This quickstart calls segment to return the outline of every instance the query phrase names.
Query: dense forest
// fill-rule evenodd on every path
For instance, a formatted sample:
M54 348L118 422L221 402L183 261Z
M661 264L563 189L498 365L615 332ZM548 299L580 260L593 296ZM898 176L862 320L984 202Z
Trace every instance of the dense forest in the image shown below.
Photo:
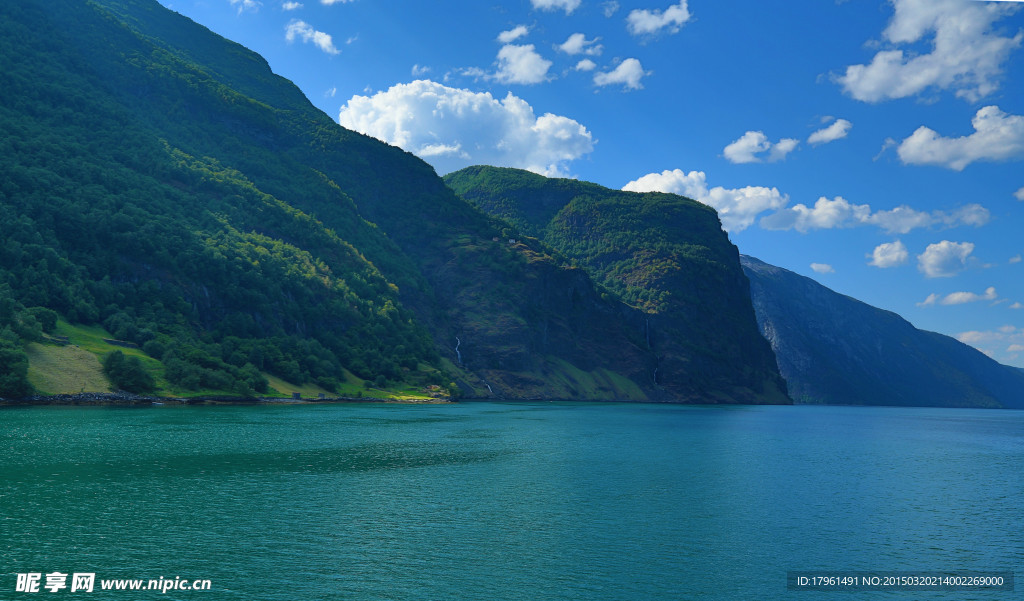
M487 398L566 398L738 402L787 402L775 367L765 367L756 344L748 357L730 351L710 329L664 329L654 317L670 314L678 298L717 309L720 322L744 324L750 309L715 296L724 289L733 299L738 259L722 235L715 212L686 199L651 197L650 212L605 196L599 187L572 202L576 212L551 228L477 206L454 193L428 164L401 150L343 128L313 106L291 82L273 74L264 59L150 0L29 0L0 6L0 226L0 398L31 393L32 351L59 342L60 332L84 332L105 342L92 347L112 388L161 394L219 393L249 396L271 392L271 383L309 384L329 393L358 382L381 389L397 387ZM665 354L655 341L680 334L692 337L671 344L688 352ZM660 212L675 203L682 213L659 233Z
M247 394L267 390L262 370L293 382L313 381L331 391L344 368L364 378L402 379L404 371L438 361L429 336L398 300L397 286L354 246L389 248L388 240L350 210L345 241L319 218L293 205L351 206L351 202L326 176L281 159L271 144L253 144L245 138L287 137L288 107L276 108L238 93L201 66L93 6L73 1L57 10L49 3L4 3L0 23L0 50L6 67L0 75L0 219L4 233L0 256L4 360L9 365L0 396L19 396L28 390L18 343L39 338L37 314L45 307L76 323L102 324L115 338L133 343L164 363L168 382L186 390L204 388ZM264 184L221 162L216 156L244 156L244 168ZM165 10L154 5L140 15L166 20ZM282 201L302 196L302 204Z

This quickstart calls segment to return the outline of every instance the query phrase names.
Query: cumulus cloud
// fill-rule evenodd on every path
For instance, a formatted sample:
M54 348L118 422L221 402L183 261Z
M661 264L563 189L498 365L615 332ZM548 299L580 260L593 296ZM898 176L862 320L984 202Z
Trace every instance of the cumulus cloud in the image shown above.
M246 11L257 12L262 3L257 0L230 0L231 5L237 7L239 16Z
M531 0L531 3L534 9L549 11L563 9L567 15L572 13L575 9L579 7L581 0Z
M909 259L909 254L906 247L899 239L893 242L880 244L873 251L870 256L871 260L868 264L881 268L889 268L898 266L903 264Z
M286 40L291 43L296 39L300 39L305 43L312 43L326 53L335 55L341 52L334 46L331 35L316 30L306 22L301 20L292 20L286 27Z
M790 138L785 138L775 143L770 142L766 135L760 131L747 131L745 134L725 147L723 153L726 159L735 164L748 163L773 162L781 160L799 144L798 140Z
M837 119L832 124L825 128L813 132L808 138L807 142L813 146L828 143L846 137L852 125L850 121L843 119Z
M500 49L497 56L498 68L493 78L502 83L535 84L545 81L552 62L545 59L535 51L535 45L519 45L507 44Z
M822 274L835 273L834 268L830 264L816 263L811 263L810 268L817 273Z
M511 94L500 100L489 94L453 88L428 80L419 80L406 84L399 84L370 96L353 96L340 110L339 121L341 125L398 146L427 160L442 174L473 164L484 164L522 168L550 176L568 176L568 163L591 152L595 142L591 134L583 125L572 119L548 113L538 116L527 102Z
M1022 187L1015 192L1014 197L1019 201L1024 201L1024 187Z
M622 84L626 89L640 89L643 87L641 83L642 78L648 74L644 71L640 61L634 58L627 58L620 63L615 69L609 72L600 72L594 75L593 82L598 86L602 86Z
M931 294L922 302L916 304L919 306L948 305L957 305L983 301L996 301L998 298L995 287L988 287L983 294L979 294L971 292L956 292L948 294L944 296L937 294Z
M603 13L606 18L609 18L615 14L619 10L620 6L618 2L613 0L610 0L605 2L601 5Z
M501 32L497 37L497 41L503 44L507 44L529 34L529 27L523 25L519 25L510 30Z
M588 41L583 33L574 33L562 44L558 46L558 49L567 54L572 55L583 54L591 56L596 56L601 54L603 50L603 46L597 43L600 38L596 38Z
M987 106L978 110L972 121L975 132L970 135L952 138L940 136L936 131L924 126L918 128L912 135L901 142L897 153L904 164L937 165L960 171L974 161L997 161L1024 157L1024 117L1005 113L995 106Z
M974 102L998 89L1003 66L1011 51L1020 47L1024 32L1017 31L1013 37L1007 37L994 30L993 24L1020 8L1009 2L969 2L965 0L891 0L896 12L881 35L889 47L878 52L869 64L850 65L844 74L835 78L847 94L861 101L874 102L916 95L930 89L953 90L958 97ZM915 52L912 46L930 40L930 53Z
M293 1L282 2L282 9L286 11L296 10L302 8L303 4L299 2Z
M801 232L817 229L845 228L871 225L879 227L889 234L905 234L915 229L927 227L954 227L966 225L978 227L987 223L990 218L990 212L979 204L969 204L950 213L942 211L922 212L905 205L890 210L872 211L869 204L854 204L841 197L830 199L821 196L811 208L802 203L781 209L773 214L762 218L760 224L764 229L782 230L795 229Z
M627 29L629 33L636 36L651 35L656 35L666 31L671 34L677 33L685 23L689 21L691 17L687 4L687 0L682 0L676 4L670 6L664 10L636 9L630 12L627 18Z
M785 206L789 199L774 188L755 187L751 186L737 189L729 189L719 186L709 189L704 172L692 171L687 173L679 169L646 175L625 185L622 190L641 192L657 191L684 195L716 209L726 231L738 232L749 227L760 213Z
M969 242L960 243L944 240L935 244L930 244L922 254L918 255L918 269L928 278L951 277L966 269L968 259L974 249L974 244Z
M595 62L589 59L583 59L578 62L574 68L577 71L590 71L595 70L597 66Z

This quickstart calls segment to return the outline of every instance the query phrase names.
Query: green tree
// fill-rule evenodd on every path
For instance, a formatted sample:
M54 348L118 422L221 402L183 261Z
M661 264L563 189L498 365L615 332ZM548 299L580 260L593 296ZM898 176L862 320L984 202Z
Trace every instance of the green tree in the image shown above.
M7 398L20 398L33 394L33 388L27 379L28 361L26 356L20 347L5 340L0 340L0 397Z
M109 354L104 360L103 365L104 371L113 384L118 388L125 391L138 393L152 391L155 387L155 381L147 371L138 357L124 355L123 351L117 350Z

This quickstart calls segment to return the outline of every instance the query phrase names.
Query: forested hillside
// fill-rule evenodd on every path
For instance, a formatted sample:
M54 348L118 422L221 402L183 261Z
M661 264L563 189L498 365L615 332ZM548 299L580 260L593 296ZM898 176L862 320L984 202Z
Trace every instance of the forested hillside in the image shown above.
M272 75L259 57L206 31L191 35L199 27L151 2L18 2L0 6L0 45L5 67L0 74L0 218L4 230L0 276L6 349L39 336L30 316L37 306L49 308L73 322L102 324L115 338L136 344L165 365L168 384L181 389L205 388L246 393L266 389L261 370L293 382L313 380L331 391L345 368L364 378L402 378L403 370L438 362L430 337L398 300L397 283L415 280L413 266L402 264L386 236L357 215L351 200L328 177L280 153L283 148L313 142L296 124L306 124L312 112L295 89ZM215 58L224 66L195 63L191 53ZM11 383L0 395L24 393L25 382ZM190 53L170 45L177 38L197 45ZM391 280L365 255L371 253L391 271ZM311 207L331 212L330 226ZM321 119L318 127L339 130Z
M594 273L497 216L485 214L453 193L426 163L396 148L340 127L255 54L148 0L32 0L0 3L0 169L0 397L24 396L62 333L102 361L112 388L168 394L204 393L261 394L282 383L332 392L359 382L384 390L395 387L490 398L552 398L783 402L776 376L735 363L736 377L728 378L721 361L708 378L704 361L694 361L673 379L651 341L662 333L639 315L676 293L719 305L717 271L685 273L680 289L594 285ZM721 345L705 336L676 342L695 350L691 357L715 357ZM701 222L718 231L714 214L706 210ZM701 225L686 235L703 236Z

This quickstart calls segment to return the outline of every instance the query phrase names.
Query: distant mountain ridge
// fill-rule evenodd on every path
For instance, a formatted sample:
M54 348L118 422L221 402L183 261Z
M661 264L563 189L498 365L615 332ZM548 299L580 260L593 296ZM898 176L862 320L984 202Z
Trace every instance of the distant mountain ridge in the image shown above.
M917 329L899 316L837 293L808 278L748 256L741 256L741 264L750 281L751 297L761 331L771 344L794 401L799 403L1024 408L1024 371L1000 364L973 348L947 336Z

